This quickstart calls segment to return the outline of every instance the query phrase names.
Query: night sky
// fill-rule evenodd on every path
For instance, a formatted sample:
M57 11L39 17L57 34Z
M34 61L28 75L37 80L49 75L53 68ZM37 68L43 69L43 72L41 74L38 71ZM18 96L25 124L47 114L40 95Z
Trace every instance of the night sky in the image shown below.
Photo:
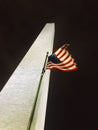
M98 40L97 35L97 28L98 18L97 14L98 10L98 0L57 0L59 1L53 0L16 0L1 0L0 3L0 89L2 89L4 85L7 81L32 44L46 23L55 22L55 28L56 30L54 44L54 50L58 49L62 45L67 41L71 43L69 49L70 52L75 59L78 65L79 69L78 71L70 73L65 73L58 70L52 71L51 76L51 80L49 89L49 93L46 118L45 130L98 130L98 99L97 70L98 66L97 55Z

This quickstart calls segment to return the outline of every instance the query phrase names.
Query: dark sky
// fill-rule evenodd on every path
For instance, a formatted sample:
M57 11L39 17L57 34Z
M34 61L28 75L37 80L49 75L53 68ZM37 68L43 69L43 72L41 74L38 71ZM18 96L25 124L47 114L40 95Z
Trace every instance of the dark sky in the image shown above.
M97 45L98 47L97 31L98 15L97 17L98 9L97 11L98 5L98 1L96 0L52 0L41 0L43 1L37 0L1 0L0 3L0 89L2 89L4 85L19 63L41 30L47 22L55 22L56 28L54 50L58 49L66 40L72 43L70 44L69 50L75 59L78 65L79 69L78 71L71 73L66 73L56 70L51 73L51 80L50 85L46 119L45 130L98 130L98 101L97 94L98 96L97 73L97 68L98 64L97 59Z

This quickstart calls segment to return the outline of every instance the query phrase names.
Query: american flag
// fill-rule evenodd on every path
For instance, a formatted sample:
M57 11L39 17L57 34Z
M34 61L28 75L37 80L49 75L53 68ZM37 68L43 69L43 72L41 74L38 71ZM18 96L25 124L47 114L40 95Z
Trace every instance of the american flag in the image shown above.
M68 51L67 48L69 45L70 44L65 44L61 47L51 55L48 57L48 62L46 68L47 69L54 70L52 69L57 69L61 70L65 72L71 72L77 70L78 68L74 60L71 55Z

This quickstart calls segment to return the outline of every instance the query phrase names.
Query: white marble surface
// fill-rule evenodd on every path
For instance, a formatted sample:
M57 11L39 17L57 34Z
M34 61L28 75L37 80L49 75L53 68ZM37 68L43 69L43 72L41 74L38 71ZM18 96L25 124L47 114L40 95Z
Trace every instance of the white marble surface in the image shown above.
M27 53L10 78L4 87L0 94L0 130L27 130L27 127L30 115L36 94L40 77L40 76L44 62L47 51L51 54L53 48L54 32L54 24L52 23L50 24L46 24L45 26ZM41 89L38 99L37 105L34 117L34 121L33 119L32 124L31 130L44 130L45 113L46 109L47 99L48 89L49 79L50 73L48 69L45 74L42 82Z

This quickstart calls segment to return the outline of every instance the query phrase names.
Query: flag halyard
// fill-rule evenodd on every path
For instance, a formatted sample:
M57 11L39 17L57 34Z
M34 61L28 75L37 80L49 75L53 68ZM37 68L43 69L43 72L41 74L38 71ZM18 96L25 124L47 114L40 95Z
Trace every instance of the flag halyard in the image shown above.
M53 70L56 69L66 72L71 72L77 70L78 68L76 64L74 59L72 57L68 50L67 51L68 43L67 45L65 44L61 47L51 55L48 57L48 62L46 68L47 69Z

